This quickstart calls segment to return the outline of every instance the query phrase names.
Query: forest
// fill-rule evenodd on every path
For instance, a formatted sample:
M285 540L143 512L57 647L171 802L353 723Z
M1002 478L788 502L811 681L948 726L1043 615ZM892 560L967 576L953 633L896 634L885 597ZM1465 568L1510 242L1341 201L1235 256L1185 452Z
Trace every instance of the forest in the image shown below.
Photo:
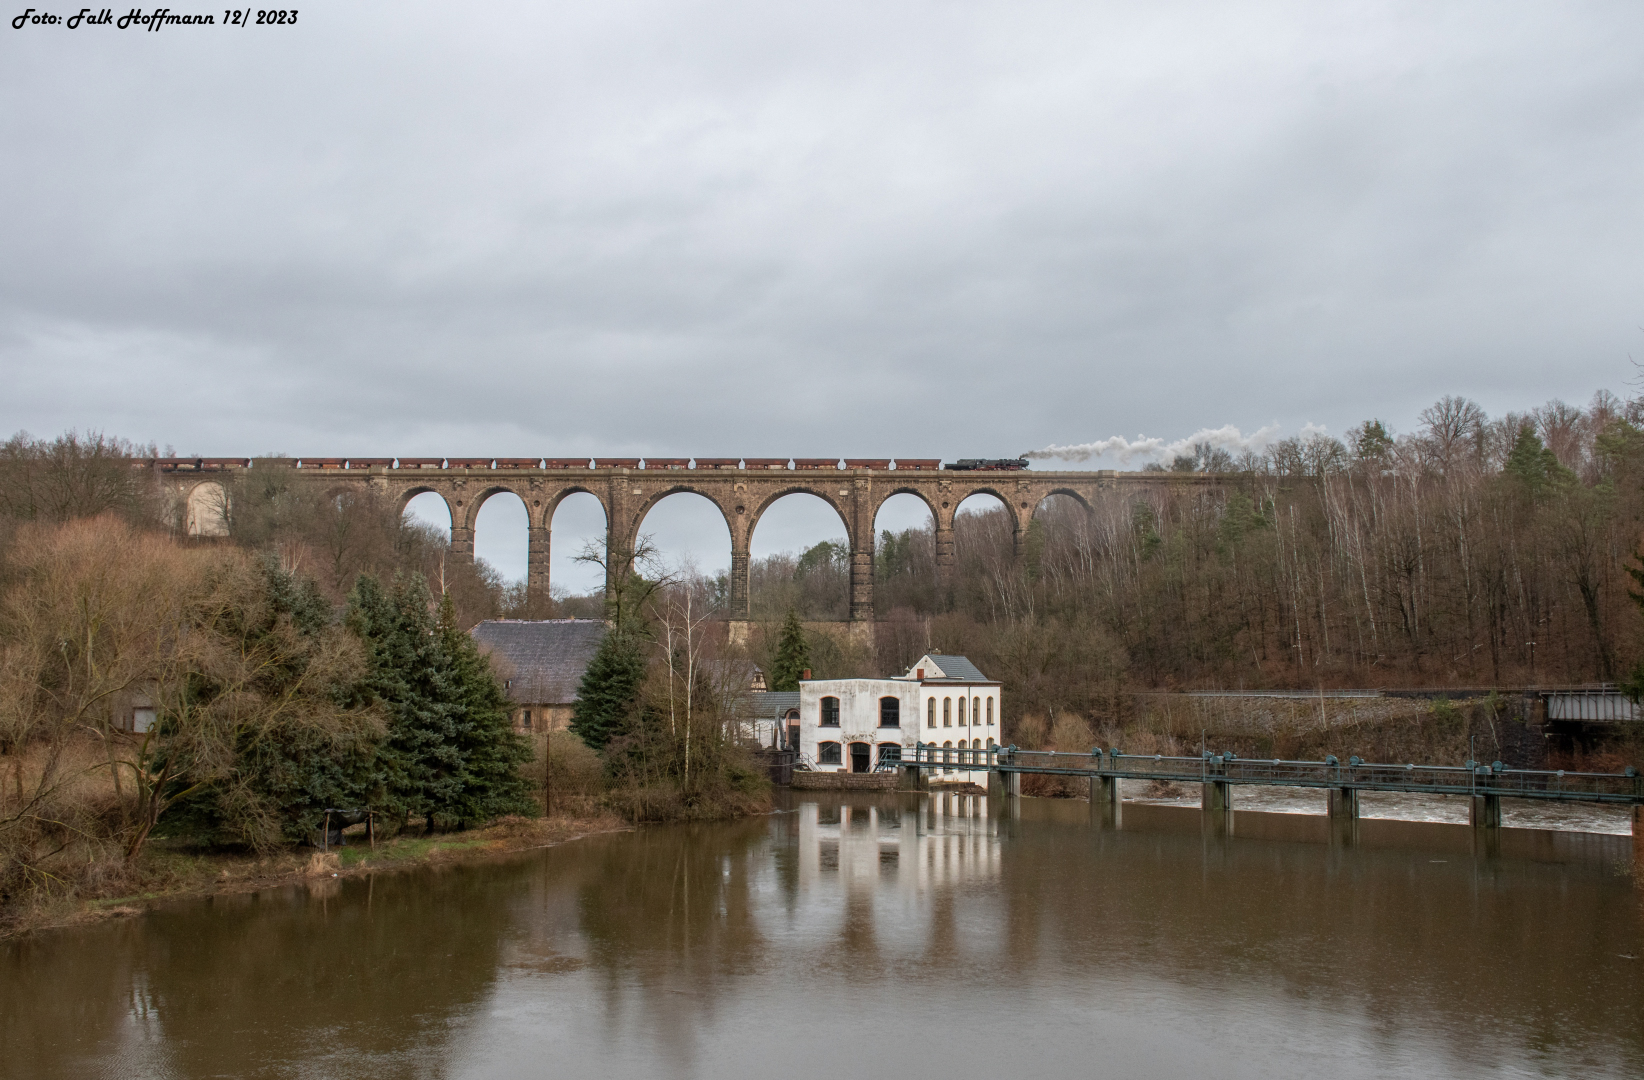
M1219 474L1216 486L1115 495L1088 508L1063 495L1047 500L1031 518L1020 559L1012 522L1003 508L960 514L955 524L957 562L947 583L939 578L931 529L881 534L876 554L876 650L832 659L853 674L894 670L928 649L966 653L1004 682L1017 711L1073 709L1095 716L1111 711L1115 695L1133 691L1418 687L1467 689L1632 681L1644 652L1638 590L1644 451L1639 405L1602 392L1583 410L1558 402L1491 420L1474 402L1449 396L1423 411L1419 429L1396 437L1381 421L1365 421L1344 440L1317 433L1236 457L1205 444L1161 468ZM802 554L761 560L752 568L753 606L759 620L773 625L790 606L815 624L844 618L849 553L833 540Z

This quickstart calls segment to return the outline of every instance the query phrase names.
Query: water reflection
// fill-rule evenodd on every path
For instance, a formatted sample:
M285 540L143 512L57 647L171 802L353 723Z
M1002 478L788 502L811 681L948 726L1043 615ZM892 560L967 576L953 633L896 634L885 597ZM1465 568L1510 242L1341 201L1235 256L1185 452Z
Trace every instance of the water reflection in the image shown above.
M830 797L817 793L760 820L598 837L515 860L170 907L140 920L38 937L0 950L0 1074L11 1076L267 1077L814 1076L1012 1072L1301 1076L1467 1075L1503 1071L1626 1076L1644 1068L1644 897L1635 889L1631 838L1504 831L1499 851L1480 850L1465 827L1365 820L1355 845L1334 844L1322 818L1241 813L1234 838L1209 836L1193 810L1127 805L1123 830L1092 827L1086 804L1025 800L1009 815L980 795Z

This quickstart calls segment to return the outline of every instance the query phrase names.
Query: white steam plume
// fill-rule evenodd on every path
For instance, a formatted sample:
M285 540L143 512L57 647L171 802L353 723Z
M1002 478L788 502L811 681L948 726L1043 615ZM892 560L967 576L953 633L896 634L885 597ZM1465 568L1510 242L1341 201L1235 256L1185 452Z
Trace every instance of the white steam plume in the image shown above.
M1276 421L1246 436L1233 424L1214 429L1201 429L1188 437L1170 442L1161 438L1138 435L1135 441L1117 435L1097 442L1062 446L1053 445L1023 454L1028 459L1052 459L1073 462L1085 462L1095 458L1113 457L1120 464L1129 464L1136 458L1168 461L1178 456L1191 455L1195 443L1203 443L1235 453L1247 450L1261 452L1278 436L1280 428ZM1310 433L1324 429L1309 423L1303 433Z

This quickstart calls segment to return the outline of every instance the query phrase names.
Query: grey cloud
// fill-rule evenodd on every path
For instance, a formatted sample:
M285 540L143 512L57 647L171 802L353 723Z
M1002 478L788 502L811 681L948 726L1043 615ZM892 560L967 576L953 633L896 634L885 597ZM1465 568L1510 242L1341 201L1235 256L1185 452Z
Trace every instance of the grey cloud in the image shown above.
M1644 16L1635 4L1067 3L788 7L739 3L449 6L372 3L305 10L297 28L150 34L34 31L0 33L0 194L10 209L0 284L0 361L11 374L0 425L45 432L89 425L206 452L785 453L996 455L1141 431L1170 440L1200 428L1325 425L1337 432L1372 414L1405 426L1438 394L1465 391L1497 411L1620 384L1638 347L1642 79L1633 50Z

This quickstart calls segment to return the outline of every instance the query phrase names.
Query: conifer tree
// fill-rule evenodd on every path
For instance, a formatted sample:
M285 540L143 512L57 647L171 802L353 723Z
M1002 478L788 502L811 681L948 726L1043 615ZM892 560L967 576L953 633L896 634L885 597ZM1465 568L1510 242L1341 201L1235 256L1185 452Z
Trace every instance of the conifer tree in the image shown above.
M461 717L457 739L464 772L462 788L438 812L462 823L482 822L509 813L529 813L532 807L519 766L533 758L531 747L512 728L505 691L471 635L461 630L450 594L443 597L439 609L439 637L448 661L453 692Z
M390 730L379 755L384 806L404 821L412 814L431 818L435 809L452 801L462 785L457 744L458 713L450 675L430 612L431 598L421 577L403 578L389 592L368 574L360 577L350 598L350 624L366 646L369 671L366 692L387 709Z
M610 739L623 731L628 724L640 693L646 666L639 640L632 632L619 628L608 632L583 675L569 728L587 745L597 751L603 751Z
M510 730L506 698L487 662L468 635L460 631L449 595L442 600L437 620L427 586L419 575L400 579L390 592L369 576L361 576L351 597L350 623L366 645L371 675L367 681L370 695L384 704L389 716L388 735L379 755L384 805L405 819L412 815L423 815L432 827L436 817L455 824L476 823L504 813L527 811L529 804L517 766L531 756L523 741Z
M789 608L780 634L772 667L771 690L793 692L799 690L799 681L804 671L812 666L804 631L795 609Z

